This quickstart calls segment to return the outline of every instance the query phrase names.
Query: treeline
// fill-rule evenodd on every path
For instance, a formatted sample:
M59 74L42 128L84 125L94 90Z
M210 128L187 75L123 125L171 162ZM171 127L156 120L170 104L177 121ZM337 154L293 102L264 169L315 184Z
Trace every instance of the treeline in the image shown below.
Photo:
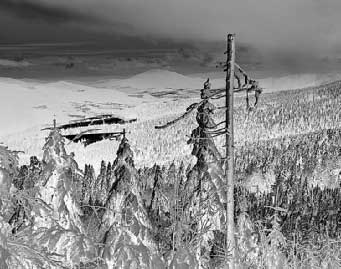
M236 203L235 216L239 216L243 210L248 214L252 222L256 223L268 219L275 213L277 208L282 231L285 237L292 239L295 235L297 241L302 243L314 233L335 238L340 237L341 227L341 193L340 188L330 188L310 185L307 178L297 178L293 174L287 178L278 177L270 189L265 192L253 192L240 185L235 190L235 199ZM176 209L175 201L181 197L186 196L187 190L183 189L191 174L191 166L186 167L182 164L178 167L173 163L168 166L155 165L150 168L146 167L138 170L138 180L142 193L144 204L149 211L153 212L155 220L159 221L163 219L162 224L172 225L171 215L175 211L184 212L186 201L178 201ZM113 181L113 167L109 161L107 165L102 161L99 175L95 176L94 169L91 165L85 165L85 173L82 193L90 194L87 199L80 200L80 204L102 205L108 195L109 185ZM164 242L170 250L172 244Z
M129 229L140 227L147 227L154 253L158 253L160 261L171 263L170 256L185 250L193 265L197 266L198 261L213 267L219 267L224 261L225 252L224 247L225 234L218 218L222 208L211 198L215 191L206 176L198 174L215 163L205 164L205 152L193 151L199 156L196 166L174 165L146 167L137 170L134 165L133 154L127 140L121 142L116 159L112 162L102 161L98 175L92 165L85 165L84 170L80 170L71 155L65 155L68 177L60 180L66 180L72 185L70 194L74 199L74 203L79 205L79 217L83 227L86 227L84 234L91 238L100 253L105 247L106 235L110 226L104 224L110 219L116 223L128 223ZM264 240L263 236L271 238L274 228L279 229L275 239L281 242L278 246L284 258L289 259L293 249L292 242L301 247L320 246L326 242L322 239L336 240L340 238L341 210L340 212L341 194L340 188L332 188L313 186L309 183L313 168L319 166L328 166L332 160L339 158L340 151L337 145L341 132L331 130L307 136L296 136L286 147L286 141L268 141L259 146L259 150L246 147L244 155L237 155L236 164L243 163L251 165L242 168L237 165L238 184L235 190L235 222L240 225L241 219L246 218L250 223L248 227L250 234L241 238L249 240L249 244L260 245ZM31 156L30 164L19 167L12 181L14 187L34 197L38 187L46 183L52 175L50 169L57 169L48 162L49 158L46 153L43 160ZM33 218L21 202L15 202L13 212L8 219L13 235L20 231ZM247 188L242 179L256 172L266 174L272 172L275 179L270 189L264 190ZM95 268L104 264L103 253L92 262L86 264ZM140 212L144 220L135 217L138 225L134 227L132 211ZM243 262L249 261L251 248L243 251ZM200 224L202 219L209 219L212 223ZM120 252L121 258L132 249ZM63 157L65 149L57 149ZM272 154L267 154L267 148L271 149ZM242 156L246 156L242 163L239 159ZM209 149L213 144L208 145L206 140L206 145ZM280 235L284 238L282 243ZM147 225L141 225L147 221Z
M94 173L85 172L78 168L72 154L67 154L64 145L64 139L58 130L53 130L45 141L43 160L32 157L29 165L19 167L16 153L10 151L4 147L0 147L0 174L1 178L0 229L1 246L0 251L1 268L159 268L165 268L165 260L160 254L152 234L153 228L143 201L137 178L137 171L134 166L132 152L126 138L121 141L112 170L113 177L104 177L103 173L93 180ZM107 178L113 182L106 182Z

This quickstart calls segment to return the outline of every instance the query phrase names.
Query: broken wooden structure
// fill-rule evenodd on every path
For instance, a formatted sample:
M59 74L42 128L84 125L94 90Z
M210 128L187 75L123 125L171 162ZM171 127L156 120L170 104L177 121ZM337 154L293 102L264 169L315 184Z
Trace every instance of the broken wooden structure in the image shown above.
M80 120L75 120L68 123L57 126L55 119L52 127L48 127L41 130L51 130L55 129L64 130L69 130L75 128L94 126L108 125L117 124L122 124L131 123L137 121L137 119L124 120L113 115L108 114L85 118ZM119 140L122 136L125 137L126 133L125 129L121 132L105 132L100 129L89 129L73 134L62 134L62 136L69 140L76 143L80 142L84 144L85 147L89 145L106 139L113 140Z
M116 116L110 114L106 114L102 115L85 118L80 120L76 120L70 121L70 123L57 126L56 128L61 129L65 129L63 130L74 128L92 126L96 125L113 124L123 124L135 122L138 120L136 119L124 120ZM54 128L55 127L49 127L42 129L43 130L50 130Z
M94 133L88 132L92 130L88 130L79 134L75 134L63 135L63 137L64 137L72 142L78 143L79 142L83 143L85 147L89 145L106 139L113 140L120 140L121 138L125 138L126 132L124 128L122 132L104 132Z

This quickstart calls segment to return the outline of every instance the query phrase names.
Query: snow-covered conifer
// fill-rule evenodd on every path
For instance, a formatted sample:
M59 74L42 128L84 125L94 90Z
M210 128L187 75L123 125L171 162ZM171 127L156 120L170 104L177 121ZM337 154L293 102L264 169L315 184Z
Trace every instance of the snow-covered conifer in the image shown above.
M127 139L123 138L118 149L116 158L113 165L113 173L115 178L106 203L106 210L103 217L103 229L105 230L103 240L104 247L101 255L110 269L114 266L118 268L164 268L162 260L158 255L158 250L151 233L152 227L142 200L137 179L137 169L134 167L133 154Z
M18 163L17 154L7 149L6 147L0 146L0 234L0 268L8 269L15 268L31 268L35 269L42 268L56 268L61 264L55 260L56 255L40 245L36 238L35 234L30 222L24 220L31 220L34 213L45 206L38 200L30 196L27 191L16 188L13 183L13 179L18 177ZM18 212L27 215L25 219L21 221L19 227L13 219ZM19 205L20 210L17 211Z
M43 148L44 152L43 159L43 170L44 180L40 182L39 191L39 197L49 207L49 211L40 212L35 219L35 224L41 245L44 246L62 256L61 260L68 266L74 265L91 258L93 249L91 243L85 236L81 220L81 216L82 212L75 198L75 192L73 182L73 176L81 173L76 162L74 161L73 156L66 153L64 146L64 139L58 130L54 128L49 135Z
M192 217L193 225L195 225L198 236L196 248L196 256L200 267L203 259L208 259L207 254L211 247L209 242L214 240L214 235L213 231L222 230L224 223L224 205L226 202L226 198L224 180L224 172L222 164L222 157L216 147L211 133L215 128L216 125L212 117L216 107L208 101L210 100L204 99L198 107L196 119L198 124L197 128L193 130L188 143L193 145L192 155L198 158L195 165L189 173L185 188L189 195L187 199L187 209L190 213Z

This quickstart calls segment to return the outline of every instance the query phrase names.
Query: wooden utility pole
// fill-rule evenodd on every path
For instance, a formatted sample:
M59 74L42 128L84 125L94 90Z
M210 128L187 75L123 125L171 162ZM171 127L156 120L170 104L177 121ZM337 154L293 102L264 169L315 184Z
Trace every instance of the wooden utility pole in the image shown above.
M174 124L187 116L197 107L199 114L203 114L201 111L203 110L204 102L210 99L218 99L226 97L225 107L220 107L226 109L226 113L225 130L219 129L209 131L205 130L205 133L213 134L215 136L226 135L226 146L225 166L226 188L226 196L227 200L226 207L226 257L227 263L226 265L228 269L235 269L236 265L236 246L235 239L234 206L234 129L233 122L234 118L233 114L234 102L234 93L246 92L246 107L248 112L256 108L262 90L259 86L257 81L251 78L235 61L235 34L228 34L227 39L227 51L226 49L227 58L226 62L218 62L218 66L223 66L226 73L226 87L222 89L210 89L209 84L209 80L205 83L204 90L204 95L202 92L202 102L193 104L187 108L186 112L178 118L160 126L155 126L156 129L164 129ZM255 101L252 107L249 102L249 92L255 92ZM236 79L238 83L237 88L234 87L234 80ZM244 84L242 85L240 76L244 76ZM198 138L198 135L193 137L193 141ZM206 137L201 137L198 139L209 139ZM217 128L222 122L213 127ZM199 126L204 124L198 121ZM213 128L205 128L209 130Z
M227 190L226 191L227 200L226 215L226 234L227 238L226 243L226 253L228 260L229 269L235 269L235 251L234 218L234 138L233 115L234 84L235 64L235 34L228 34L227 40L227 44L226 81L226 131L227 129L226 138L226 157L225 170Z

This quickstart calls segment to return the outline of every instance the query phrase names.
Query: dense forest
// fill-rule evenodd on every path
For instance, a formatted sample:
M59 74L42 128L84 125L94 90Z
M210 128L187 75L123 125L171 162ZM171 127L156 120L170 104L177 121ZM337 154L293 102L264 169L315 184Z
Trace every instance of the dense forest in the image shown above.
M112 152L113 160L103 160L98 174L91 164L80 168L74 158L74 154L66 152L63 137L58 129L53 129L46 139L42 160L32 156L29 164L19 166L17 153L0 145L0 268L214 268L226 268L229 251L226 247L225 211L226 202L224 166L218 141L206 130L210 124L214 125L215 106L208 102L201 102L195 119L197 123L187 141L196 160L195 164L173 163L148 167L135 167L133 150L128 136L121 139L117 152ZM307 132L308 126L301 123L316 124L341 97L335 94L339 88L334 85L319 89L316 112L311 114L309 105L302 103L299 109L293 105L290 109L298 112L289 117L284 101L277 107L271 122L260 108L253 113L255 124L264 135L270 127L264 128L264 123L288 133L303 125L306 131L288 135L270 135L263 139L258 138L237 146L235 154L235 173L237 181L234 193L235 212L237 268L341 268L341 192L340 187L341 129L324 125ZM237 117L243 117L237 108ZM275 97L269 94L268 100ZM299 93L293 92L291 98Z

